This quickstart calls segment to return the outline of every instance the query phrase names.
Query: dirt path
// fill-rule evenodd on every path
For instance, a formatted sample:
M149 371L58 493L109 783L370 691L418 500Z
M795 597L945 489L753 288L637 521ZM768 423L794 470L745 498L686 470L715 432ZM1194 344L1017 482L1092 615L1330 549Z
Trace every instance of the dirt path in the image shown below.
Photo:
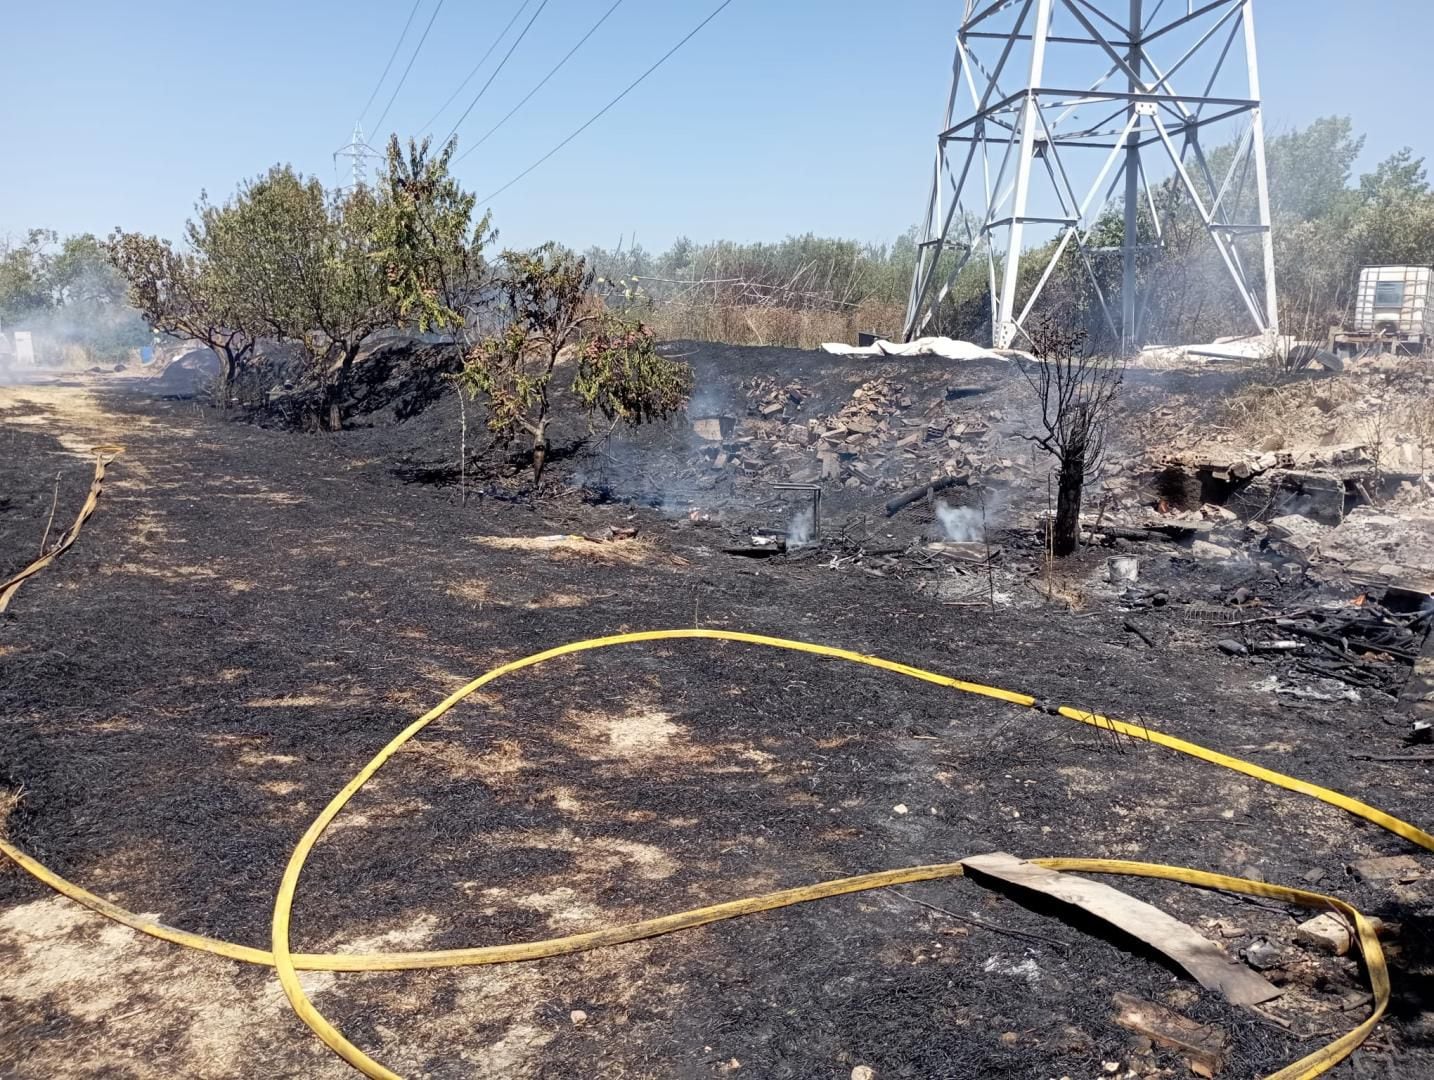
M702 533L618 506L471 504L378 473L345 442L256 430L193 409L86 386L0 390L0 570L22 563L39 538L60 471L59 520L74 511L89 476L84 451L98 440L126 443L100 510L74 551L20 592L0 630L0 782L20 797L5 827L18 844L87 887L185 928L262 946L283 859L318 808L395 730L481 670L556 643L623 630L701 624L824 641L1063 700L1089 702L1344 790L1428 824L1429 773L1348 759L1383 722L1376 707L1283 707L1214 657L1133 654L1112 615L1069 616L1021 606L995 615L939 605L891 583L807 565L780 570L722 557ZM433 948L544 937L850 873L1000 850L1166 860L1320 885L1403 924L1399 1015L1353 1075L1419 1076L1434 1068L1427 1000L1429 886L1345 879L1349 861L1407 850L1397 839L1299 797L1055 720L837 664L718 643L607 651L554 664L467 702L405 752L357 798L316 853L299 891L295 944L303 949ZM1239 1015L1154 963L960 882L909 890L914 897L1071 943L1066 951L960 925L888 892L837 900L570 959L476 971L308 977L317 1004L362 1046L408 1076L845 1077L860 1063L886 1077L1103 1075L1103 1060L1152 1076L1180 1059L1141 1052L1108 1020L1114 991L1134 992L1230 1030L1232 1077L1288 1062L1361 1016L1338 1007L1361 986L1354 965L1289 953L1291 1031ZM94 918L6 868L0 870L0 1077L349 1075L289 1013L270 973L168 947ZM1172 887L1134 883L1130 890L1205 928L1221 919L1229 946L1291 937L1287 914ZM535 540L633 520L643 539L607 548Z

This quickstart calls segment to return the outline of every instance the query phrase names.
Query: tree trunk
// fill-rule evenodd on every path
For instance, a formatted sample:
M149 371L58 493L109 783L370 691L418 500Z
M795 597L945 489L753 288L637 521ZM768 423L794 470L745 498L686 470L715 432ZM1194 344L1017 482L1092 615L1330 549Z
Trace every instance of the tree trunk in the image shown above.
M1052 551L1055 556L1064 557L1074 554L1078 546L1080 513L1084 473L1084 458L1068 458L1062 461L1058 477L1057 503L1055 519L1053 524Z
M548 443L546 437L546 423L539 425L539 430L533 435L532 464L535 490L540 484L541 478L548 450Z
M344 351L337 376L329 387L327 398L329 430L338 432L342 427L342 402L347 392L352 366L362 342L358 342L348 346Z
M217 386L218 407L222 410L227 410L230 399L235 367L235 362L231 351L227 348L215 349L219 364L218 387Z

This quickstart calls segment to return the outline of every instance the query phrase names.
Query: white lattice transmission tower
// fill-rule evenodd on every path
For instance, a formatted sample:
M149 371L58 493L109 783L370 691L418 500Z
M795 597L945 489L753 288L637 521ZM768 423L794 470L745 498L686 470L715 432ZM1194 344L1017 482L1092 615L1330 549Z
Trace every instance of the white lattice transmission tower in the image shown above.
M350 161L351 186L344 186L339 190L350 190L367 184L371 160L376 163L383 160L384 155L366 142L361 124L356 123L349 143L337 149L332 156L336 165L339 158L346 158Z
M1139 345L1164 238L1161 208L1173 188L1203 224L1255 332L1277 331L1275 278L1252 0L966 0L956 43L951 87L939 132L930 192L907 309L906 338L924 331L961 273L974 259L983 264L990 294L993 345L1015 346L1058 264L1083 266L1106 326L1126 351ZM1092 235L1098 219L1124 210L1118 245L1096 243ZM1038 256L1045 264L1038 275L1028 261Z

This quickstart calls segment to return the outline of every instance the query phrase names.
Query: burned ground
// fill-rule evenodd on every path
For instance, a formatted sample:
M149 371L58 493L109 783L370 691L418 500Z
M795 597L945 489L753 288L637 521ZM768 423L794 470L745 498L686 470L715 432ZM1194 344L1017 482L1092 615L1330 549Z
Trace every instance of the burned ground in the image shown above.
M58 521L67 522L88 483L86 444L123 442L100 509L75 549L20 591L0 629L0 778L18 799L4 826L10 838L60 873L129 908L191 930L263 947L279 877L292 845L325 802L394 732L480 671L560 642L630 630L701 625L823 642L1109 712L1340 790L1424 825L1434 785L1426 765L1356 760L1350 754L1399 747L1391 701L1375 696L1329 704L1256 691L1265 668L1219 654L1205 629L1153 612L1157 649L1132 638L1113 606L1071 612L1026 589L998 607L952 605L897 578L807 559L752 561L721 555L721 529L618 501L592 504L576 493L531 504L409 481L394 461L452 460L455 416L440 407L402 425L325 438L254 428L182 402L157 402L99 384L6 391L0 539L10 569L37 547L59 471ZM844 875L998 850L1170 862L1324 889L1399 926L1390 946L1396 1001L1392 1018L1340 1076L1418 1077L1434 1069L1434 882L1363 878L1345 868L1410 848L1386 832L1307 798L1071 722L842 663L731 643L684 642L610 648L501 679L427 729L359 794L309 860L295 906L296 949L439 948L554 936ZM1365 1016L1358 966L1298 947L1289 911L1164 883L1115 881L1239 950L1264 937L1277 945L1287 994L1264 1019L1203 994L1157 961L957 880L829 900L561 960L447 972L304 976L320 1008L365 1049L405 1074L430 1076L843 1077L864 1063L880 1077L1098 1076L1111 1060L1142 1075L1188 1075L1179 1056L1139 1046L1110 1019L1116 990L1162 1002L1230 1033L1228 1076L1258 1076L1311 1050ZM8 868L0 872L0 1076L346 1075L288 1011L271 973L180 950L103 922ZM1217 596L1230 580L1172 556L1152 566ZM538 539L634 525L639 539L609 546ZM996 932L919 906L918 899L1028 936ZM824 391L835 407L870 371ZM1291 602L1302 585L1264 583Z

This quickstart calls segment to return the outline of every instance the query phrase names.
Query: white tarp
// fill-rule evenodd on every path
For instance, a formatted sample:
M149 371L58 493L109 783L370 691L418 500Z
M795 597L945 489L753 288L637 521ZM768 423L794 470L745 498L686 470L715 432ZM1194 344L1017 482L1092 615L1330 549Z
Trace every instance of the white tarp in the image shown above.
M858 357L901 356L936 356L951 360L977 360L984 359L1007 360L1006 356L970 342L944 337L922 337L906 343L898 343L880 339L872 346L855 346L842 343L822 343L822 350L835 355Z
M1141 350L1140 360L1168 363L1194 359L1202 363L1210 360L1267 362L1273 360L1290 363L1291 367L1306 367L1314 362L1332 371L1342 371L1344 366L1341 358L1319 347L1319 343L1301 341L1289 335L1266 334L1218 338L1210 343L1169 346L1147 346Z

